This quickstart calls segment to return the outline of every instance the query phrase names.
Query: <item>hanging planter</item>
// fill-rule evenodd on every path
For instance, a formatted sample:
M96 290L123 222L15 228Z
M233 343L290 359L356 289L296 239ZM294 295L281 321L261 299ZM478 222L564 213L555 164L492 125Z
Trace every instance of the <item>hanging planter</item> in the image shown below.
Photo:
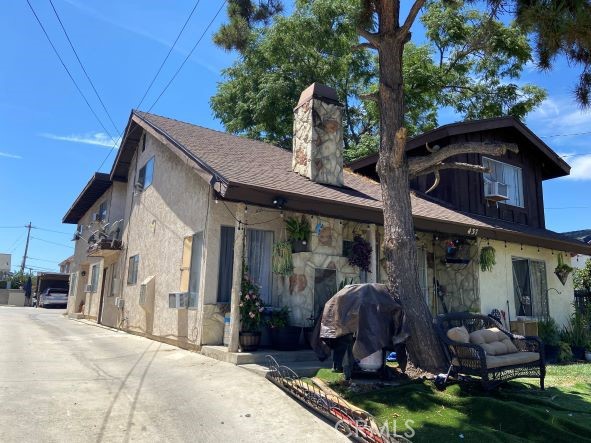
M568 276L573 270L573 268L569 265L565 263L564 262L563 258L562 253L558 253L558 264L556 268L555 269L555 274L564 286L568 278Z
M483 272L487 271L491 271L496 263L495 255L495 251L494 247L490 246L486 246L481 249L480 254L480 267Z
M370 269L371 258L372 248L369 242L360 235L355 235L351 249L351 251L348 257L348 262L351 266L355 266L366 272L371 272Z
M310 226L308 221L303 214L299 220L295 217L291 217L285 220L286 229L292 246L292 251L295 253L308 251L308 243L310 231Z
M293 265L292 248L292 243L288 241L281 241L273 244L272 259L272 267L273 273L280 275L287 276L292 275L294 267Z

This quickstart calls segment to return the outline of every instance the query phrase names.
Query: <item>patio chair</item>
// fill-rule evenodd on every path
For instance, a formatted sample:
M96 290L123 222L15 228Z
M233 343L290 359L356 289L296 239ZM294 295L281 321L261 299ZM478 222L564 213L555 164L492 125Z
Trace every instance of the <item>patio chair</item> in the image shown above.
M480 377L483 389L490 390L509 380L523 377L540 379L540 388L544 390L545 366L544 348L540 338L530 336L526 337L515 335L505 330L502 325L488 316L466 312L456 312L438 315L434 320L437 333L447 352L450 363L450 373L455 374L462 374Z

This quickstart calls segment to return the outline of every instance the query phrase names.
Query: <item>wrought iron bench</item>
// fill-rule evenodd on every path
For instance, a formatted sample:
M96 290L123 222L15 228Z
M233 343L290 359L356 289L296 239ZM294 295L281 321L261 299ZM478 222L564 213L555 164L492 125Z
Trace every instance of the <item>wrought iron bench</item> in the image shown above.
M483 387L488 390L492 389L509 380L524 377L540 379L540 388L544 390L545 366L544 347L539 337L525 337L515 335L505 330L501 325L491 318L485 315L463 312L442 314L434 319L437 332L441 341L445 346L450 362L450 372L456 374L462 374L480 377ZM501 355L490 354L485 351L486 344L475 344L471 342L452 340L448 335L448 331L453 328L464 326L469 333L490 328L497 328L500 332L494 332L502 337L508 337L515 348L513 352Z

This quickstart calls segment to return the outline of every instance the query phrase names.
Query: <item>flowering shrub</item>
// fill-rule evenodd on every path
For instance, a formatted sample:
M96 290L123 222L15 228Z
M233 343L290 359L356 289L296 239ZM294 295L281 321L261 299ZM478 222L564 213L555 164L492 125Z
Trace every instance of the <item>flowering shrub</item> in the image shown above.
M372 248L369 242L359 235L356 235L353 240L351 251L348 257L348 261L351 266L355 266L366 272L371 272L370 269L371 258Z
M264 310L264 307L259 292L259 288L257 285L250 281L247 274L244 274L241 286L241 300L240 302L241 332L257 332L260 330L261 322L261 315Z

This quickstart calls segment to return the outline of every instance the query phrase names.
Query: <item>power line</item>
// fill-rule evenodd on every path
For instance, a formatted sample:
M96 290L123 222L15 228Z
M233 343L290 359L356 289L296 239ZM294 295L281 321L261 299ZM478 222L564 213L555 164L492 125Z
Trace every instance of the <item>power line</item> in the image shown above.
M211 26L221 11L227 0L224 0L219 9L198 40L180 66L157 98L147 111L149 113L176 77L186 62L188 60L207 31ZM199 0L196 3L189 16L182 27L167 55L161 64L156 74L150 83L148 87L136 109L140 107L156 79L170 55L177 42L199 3ZM99 166L98 170L100 170L112 153L116 146L116 143L109 151Z
M53 230L39 227L35 226L32 226L32 229L36 229L42 231L50 232L55 233L66 235L72 235L71 231L70 233L68 233L66 232Z
M591 131L586 131L584 132L577 133L563 134L556 134L552 135L540 136L542 138L551 138L560 137L573 136L586 135L591 134Z
M544 209L553 210L574 209L591 209L591 206L569 206L567 207L547 207Z
M47 243L56 245L72 249L74 249L72 246L59 243L50 241L36 237L31 236L31 239L33 239Z
M183 32L189 22L201 0L197 0L194 6L175 39L167 54L160 65L156 73L149 84L139 103L136 107L136 109L139 109L147 95L161 71L172 52Z
M169 81L153 103L150 107L147 112L150 112L157 103L175 79L191 56L211 26L222 10L228 0L224 0L221 4L220 7L199 38L188 54L183 61L175 73Z
M76 50L54 5L53 1L49 0L50 3L56 17L77 60L80 66L92 88L100 103L103 109L108 117L116 132L121 136L121 133L114 122L102 99L89 75Z
M43 259L32 257L27 257L29 261L30 260L39 261L53 263L59 264L60 262L61 261L51 260Z
M0 229L16 229L25 227L27 227L23 225L21 226L0 226Z
M79 93L94 116L107 135L111 138L115 145L117 142L107 129L92 107L76 81L69 70L66 65L52 41L36 12L31 4L29 0L26 0L28 5L36 19L44 34L63 67Z
M19 245L20 243L24 238L26 234L26 231L22 233L20 237L18 237L16 241L11 245L9 249L9 253L13 253Z

